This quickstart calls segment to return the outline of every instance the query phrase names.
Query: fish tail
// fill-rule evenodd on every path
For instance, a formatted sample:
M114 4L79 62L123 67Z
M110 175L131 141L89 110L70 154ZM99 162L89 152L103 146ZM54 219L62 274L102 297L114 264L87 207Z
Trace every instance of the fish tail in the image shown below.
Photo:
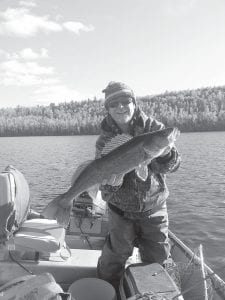
M63 195L59 195L61 196L58 196L49 203L44 209L41 214L46 218L51 219L55 219L59 225L65 227L65 229L68 225L70 220L70 214L72 207L72 201L68 202L66 206L62 206L61 203L62 203Z

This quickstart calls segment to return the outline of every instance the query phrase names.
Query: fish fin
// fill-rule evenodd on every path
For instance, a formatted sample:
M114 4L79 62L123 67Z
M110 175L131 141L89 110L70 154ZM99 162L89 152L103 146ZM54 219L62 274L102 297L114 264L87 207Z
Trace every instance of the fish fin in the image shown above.
M139 164L135 171L137 176L141 179L141 180L146 181L149 173L148 168L146 162L144 163Z
M107 154L118 147L127 142L133 138L131 135L125 134L120 134L118 135L117 135L108 141L106 143L101 152L101 154L102 156Z
M57 220L57 223L62 226L66 228L68 226L70 219L70 214L72 207L72 201L69 202L67 206L63 207L64 206L60 205L63 199L64 195L59 195L49 203L47 205L42 212L41 215L48 219L53 219Z
M79 165L75 171L75 172L72 176L71 181L71 185L73 185L75 181L81 173L93 160L86 160L88 161L84 161L83 163Z
M99 190L99 185L94 185L96 186L93 186L89 189L87 191L90 197L94 200L97 196L97 194Z
M110 178L111 179L104 179L102 183L104 185L118 186L122 185L123 181L123 178L125 174L112 174Z
M122 185L124 176L126 174L117 174L119 175L114 175L114 179L111 185L114 186L118 186Z

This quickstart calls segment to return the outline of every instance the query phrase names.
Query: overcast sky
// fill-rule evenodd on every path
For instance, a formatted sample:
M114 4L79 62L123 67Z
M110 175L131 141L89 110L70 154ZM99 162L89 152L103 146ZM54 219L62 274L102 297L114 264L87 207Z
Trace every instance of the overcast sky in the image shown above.
M151 95L171 91L225 85L225 0L63 0L0 0L0 107L47 105L52 102L56 103L74 100L78 101L95 96L99 98L103 96L101 92L109 81L123 81L132 87L138 96Z

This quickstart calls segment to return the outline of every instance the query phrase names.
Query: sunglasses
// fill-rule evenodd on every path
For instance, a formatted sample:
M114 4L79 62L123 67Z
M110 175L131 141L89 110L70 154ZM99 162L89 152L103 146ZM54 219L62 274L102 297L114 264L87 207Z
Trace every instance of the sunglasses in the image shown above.
M119 106L120 105L124 106L128 106L129 104L133 102L134 101L130 98L131 99L125 99L115 100L111 102L109 102L108 106L111 108L115 108Z

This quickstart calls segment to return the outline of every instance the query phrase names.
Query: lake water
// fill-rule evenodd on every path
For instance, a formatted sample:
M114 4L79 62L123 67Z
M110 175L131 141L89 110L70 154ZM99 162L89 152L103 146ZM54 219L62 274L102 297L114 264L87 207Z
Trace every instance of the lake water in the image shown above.
M181 166L176 173L168 175L167 180L170 191L170 196L168 200L168 205L171 230L175 233L189 246L195 250L201 242L203 246L206 262L220 274L225 279L225 219L224 215L225 209L225 132L202 133L183 133L177 142L177 146L182 156L182 162ZM64 136L62 137L12 137L0 138L0 170L3 170L6 166L10 164L19 169L25 176L29 184L31 194L32 208L41 211L44 206L57 195L66 191L70 184L70 179L78 164L85 160L92 159L95 151L94 147L97 136Z

